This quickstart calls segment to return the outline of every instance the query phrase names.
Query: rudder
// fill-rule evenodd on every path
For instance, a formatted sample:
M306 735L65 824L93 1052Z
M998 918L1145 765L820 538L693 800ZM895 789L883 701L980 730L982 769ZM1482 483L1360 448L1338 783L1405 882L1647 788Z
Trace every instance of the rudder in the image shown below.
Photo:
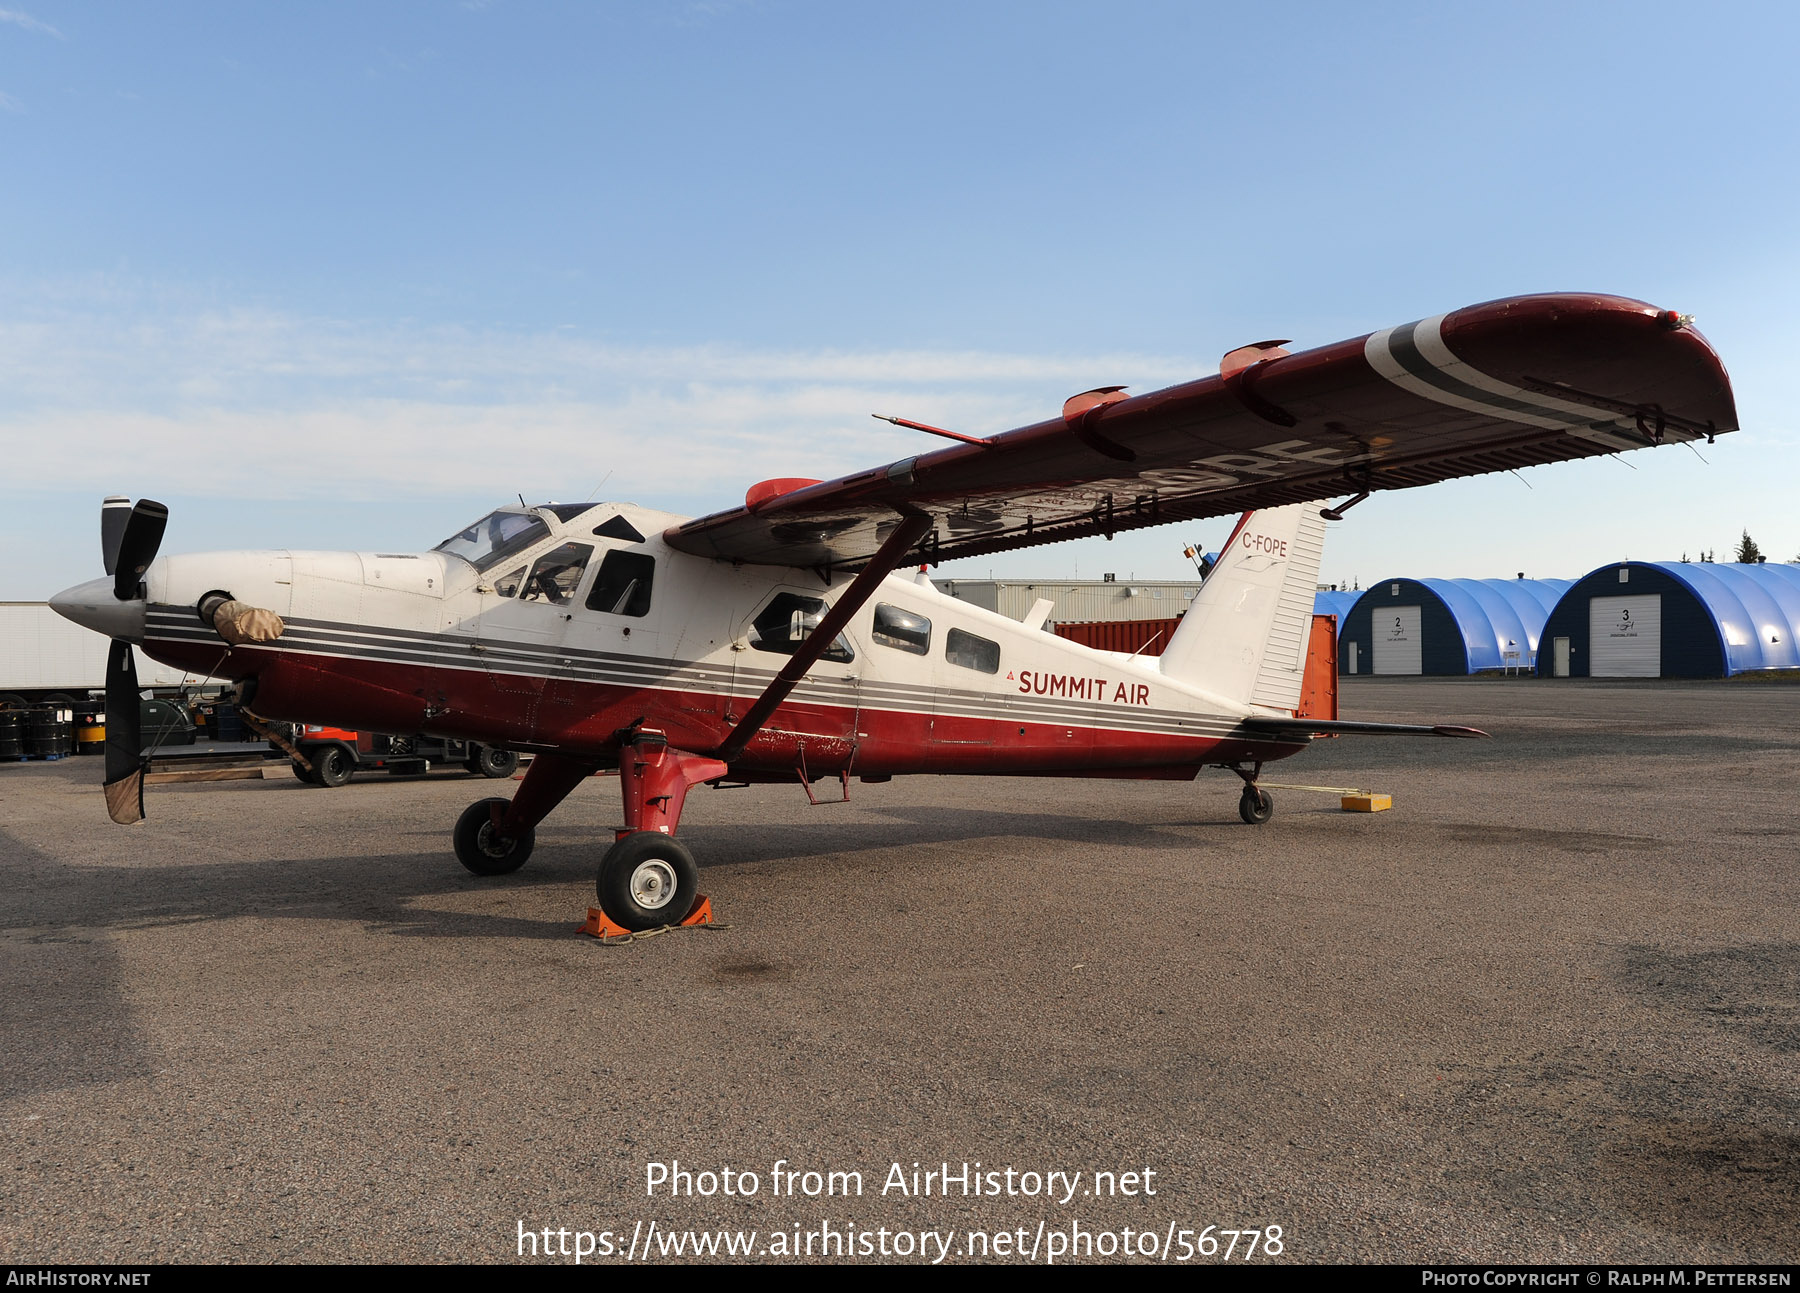
M1159 660L1162 673L1238 703L1290 714L1299 706L1325 531L1321 503L1306 503L1245 513Z

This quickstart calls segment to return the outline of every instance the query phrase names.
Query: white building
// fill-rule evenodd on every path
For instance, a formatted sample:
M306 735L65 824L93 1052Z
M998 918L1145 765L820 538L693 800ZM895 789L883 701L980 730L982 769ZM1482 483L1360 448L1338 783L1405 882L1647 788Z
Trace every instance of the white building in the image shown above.
M1118 620L1171 619L1183 613L1201 585L1198 579L1187 581L1147 580L1121 580L1110 576L1101 580L1065 580L1032 582L1013 580L934 579L935 586L944 593L1014 619L1023 619L1038 599L1050 599L1054 605L1048 620L1055 623Z

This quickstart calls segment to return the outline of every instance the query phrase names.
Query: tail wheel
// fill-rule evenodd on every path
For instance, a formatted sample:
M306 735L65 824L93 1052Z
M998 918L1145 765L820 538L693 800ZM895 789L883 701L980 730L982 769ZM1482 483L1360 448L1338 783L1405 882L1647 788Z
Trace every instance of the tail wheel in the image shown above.
M502 836L496 826L494 806L498 805L503 813L510 803L506 799L495 797L476 801L460 815L453 832L454 850L459 861L472 873L485 876L508 874L517 870L528 860L535 843L535 829L526 827L510 836Z
M1266 791L1252 785L1246 785L1239 801L1239 813L1244 822L1251 825L1260 825L1266 823L1273 814L1273 797Z
M610 919L627 930L637 931L677 924L691 912L698 893L698 869L691 853L676 838L653 831L637 831L614 844L600 863L596 886L601 908Z

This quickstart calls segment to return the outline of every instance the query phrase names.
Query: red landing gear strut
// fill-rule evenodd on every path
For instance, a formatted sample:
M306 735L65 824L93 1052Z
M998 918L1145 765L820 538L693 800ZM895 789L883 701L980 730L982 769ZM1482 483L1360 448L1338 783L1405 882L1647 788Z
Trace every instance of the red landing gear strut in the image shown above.
M695 784L724 776L728 767L720 761L669 747L665 734L646 728L621 734L620 769L625 825L601 862L596 885L602 911L615 924L632 932L681 922L696 904L699 873L691 853L674 838L687 792ZM479 875L500 875L517 870L531 855L536 827L566 796L601 766L600 760L543 754L536 756L512 800L489 798L475 802L461 815L454 832L455 853L466 868Z
M691 853L674 837L688 790L694 785L724 777L728 767L723 761L668 747L666 735L651 729L636 729L623 738L620 751L620 773L625 825L598 868L597 890L602 912L616 925L631 932L683 922L698 899L698 870Z

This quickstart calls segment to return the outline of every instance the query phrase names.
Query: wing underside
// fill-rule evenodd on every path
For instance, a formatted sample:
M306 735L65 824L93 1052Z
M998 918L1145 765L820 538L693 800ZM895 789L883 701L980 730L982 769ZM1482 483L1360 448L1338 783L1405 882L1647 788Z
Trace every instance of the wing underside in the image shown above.
M680 550L739 562L830 568L866 563L903 516L924 512L933 522L916 549L922 560L945 560L1298 502L1325 499L1710 437L1737 428L1729 378L1706 339L1672 312L1619 297L1556 293L1487 303L1311 351L1268 350L1259 362L1146 395L1070 401L1063 417L824 482L756 496L745 505L667 530L666 541Z

